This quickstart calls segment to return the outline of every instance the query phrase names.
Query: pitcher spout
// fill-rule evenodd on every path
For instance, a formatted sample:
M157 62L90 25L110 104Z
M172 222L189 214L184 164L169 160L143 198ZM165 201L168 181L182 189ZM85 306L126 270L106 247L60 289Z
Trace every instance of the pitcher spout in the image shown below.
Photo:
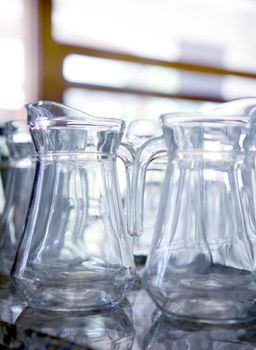
M125 126L124 120L113 118L101 118L90 115L84 112L56 102L48 101L40 101L25 105L28 115L27 119L29 127L36 149L39 154L44 154L50 152L68 152L66 151L79 152L84 151L98 153L110 153L115 155L118 147L120 145Z
M245 115L249 116L254 117L256 116L256 98L254 97L248 97L244 98L240 98L236 99L223 103L222 103L210 111L210 114L219 115Z
M58 103L51 101L46 101L41 100L29 103L25 105L25 107L28 113L28 124L33 127L35 123L41 122L41 125L45 121L53 121L57 119L65 118L72 119L78 119L95 120L95 118L86 113L71 107Z

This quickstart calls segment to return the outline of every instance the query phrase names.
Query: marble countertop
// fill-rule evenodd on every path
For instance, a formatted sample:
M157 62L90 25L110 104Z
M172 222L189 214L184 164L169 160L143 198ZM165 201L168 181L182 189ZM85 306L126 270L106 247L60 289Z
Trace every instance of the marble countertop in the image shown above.
M0 277L0 349L27 349L31 350L50 349L89 349L106 350L110 349L119 350L212 350L249 350L256 349L256 324L249 324L242 327L236 326L204 326L191 323L181 323L167 318L159 311L138 282L121 305L114 309L97 312L52 312L32 309L20 298L11 284Z

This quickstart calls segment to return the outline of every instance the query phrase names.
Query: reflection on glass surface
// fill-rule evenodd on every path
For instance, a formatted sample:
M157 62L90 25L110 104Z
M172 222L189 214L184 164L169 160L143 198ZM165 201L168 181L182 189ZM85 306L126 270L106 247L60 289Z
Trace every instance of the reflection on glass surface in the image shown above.
M242 328L235 327L231 325L224 327L217 327L211 326L205 327L201 325L175 322L161 315L154 323L148 331L144 339L142 349L145 350L213 350L254 350L256 345L256 340L255 335L256 329L256 325L247 325Z
M4 126L0 127L0 217L1 217L5 204L5 197L6 179L8 170L8 165L7 161L8 157L8 151L4 134Z
M132 306L133 316L133 321L134 327L136 331L136 335L132 350L142 350L142 344L145 334L152 325L152 324L155 319L157 313L158 316L158 309L157 311L154 303L149 297L144 289L138 289L131 291L128 296L129 301ZM142 269L138 267L137 271L140 276L142 274Z
M79 312L60 312L40 311L40 313L28 307L19 317L16 322L17 326L20 326L25 329L31 329L39 331L43 333L65 339L80 345L89 346L96 350L106 350L110 349L121 350L128 350L132 348L135 335L135 331L132 323L129 317L130 307L129 303L127 301L124 305L125 309L122 308L99 312L89 312L85 313Z
M0 276L0 321L2 321L10 323L14 323L23 310L26 308L27 304L16 291L12 283L6 278L1 275Z

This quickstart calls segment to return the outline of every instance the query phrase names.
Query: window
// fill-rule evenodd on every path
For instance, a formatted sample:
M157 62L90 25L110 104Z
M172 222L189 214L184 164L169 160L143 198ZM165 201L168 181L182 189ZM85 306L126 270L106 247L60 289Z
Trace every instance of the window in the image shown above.
M252 0L172 0L131 1L107 0L6 0L0 14L0 41L2 49L0 59L0 117L9 119L24 116L23 104L34 99L48 99L66 103L94 114L103 115L122 116L128 120L140 117L156 118L161 113L177 111L204 110L219 102L238 97L256 95L255 27L256 3Z
M41 15L43 19L42 33L43 43L43 64L45 77L43 78L42 95L47 98L51 97L95 114L103 115L123 116L128 120L140 117L154 118L162 113L179 110L200 110L211 107L214 103L234 98L256 94L256 71L254 41L252 30L255 26L254 19L256 12L256 4L251 0L238 0L223 2L219 0L175 0L171 2L166 0L139 1L97 0L50 0L40 2Z
M36 26L31 30L32 23L36 14L36 2L29 0L5 0L1 2L0 21L0 45L1 49L0 62L0 124L3 124L6 120L25 118L25 114L24 105L27 101L38 97L37 87L38 83L36 78L37 70L36 58L37 58L35 46L37 42L36 33Z
M1 49L0 62L0 115L1 123L10 117L17 117L25 99L24 86L25 65L24 58L24 48L22 32L22 17L24 9L21 1L15 0L10 0L1 7L0 16L0 45Z

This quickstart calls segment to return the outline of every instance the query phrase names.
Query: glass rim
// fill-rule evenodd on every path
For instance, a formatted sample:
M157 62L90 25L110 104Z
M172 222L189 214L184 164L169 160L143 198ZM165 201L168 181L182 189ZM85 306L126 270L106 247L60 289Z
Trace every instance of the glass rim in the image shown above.
M111 129L115 129L123 130L125 127L125 122L122 118L102 117L93 116L84 111L82 111L73 107L56 102L47 100L39 100L37 101L28 103L24 105L28 112L29 117L27 122L29 126L36 127L63 127L97 127ZM70 111L70 115L67 116L63 114L55 115L49 111L49 115L46 116L40 115L40 109L43 109L43 106L47 106L47 105L59 108L64 110ZM33 116L30 112L33 108L38 110L37 116Z
M215 114L212 112L202 112L204 113L196 112L173 112L171 113L165 113L160 116L160 120L164 126L171 126L171 125L175 126L184 123L187 125L189 124L193 125L198 123L198 124L203 126L206 125L234 125L244 125L249 124L254 121L256 122L256 116L255 118L251 116L246 115L242 115L236 114L238 115Z

